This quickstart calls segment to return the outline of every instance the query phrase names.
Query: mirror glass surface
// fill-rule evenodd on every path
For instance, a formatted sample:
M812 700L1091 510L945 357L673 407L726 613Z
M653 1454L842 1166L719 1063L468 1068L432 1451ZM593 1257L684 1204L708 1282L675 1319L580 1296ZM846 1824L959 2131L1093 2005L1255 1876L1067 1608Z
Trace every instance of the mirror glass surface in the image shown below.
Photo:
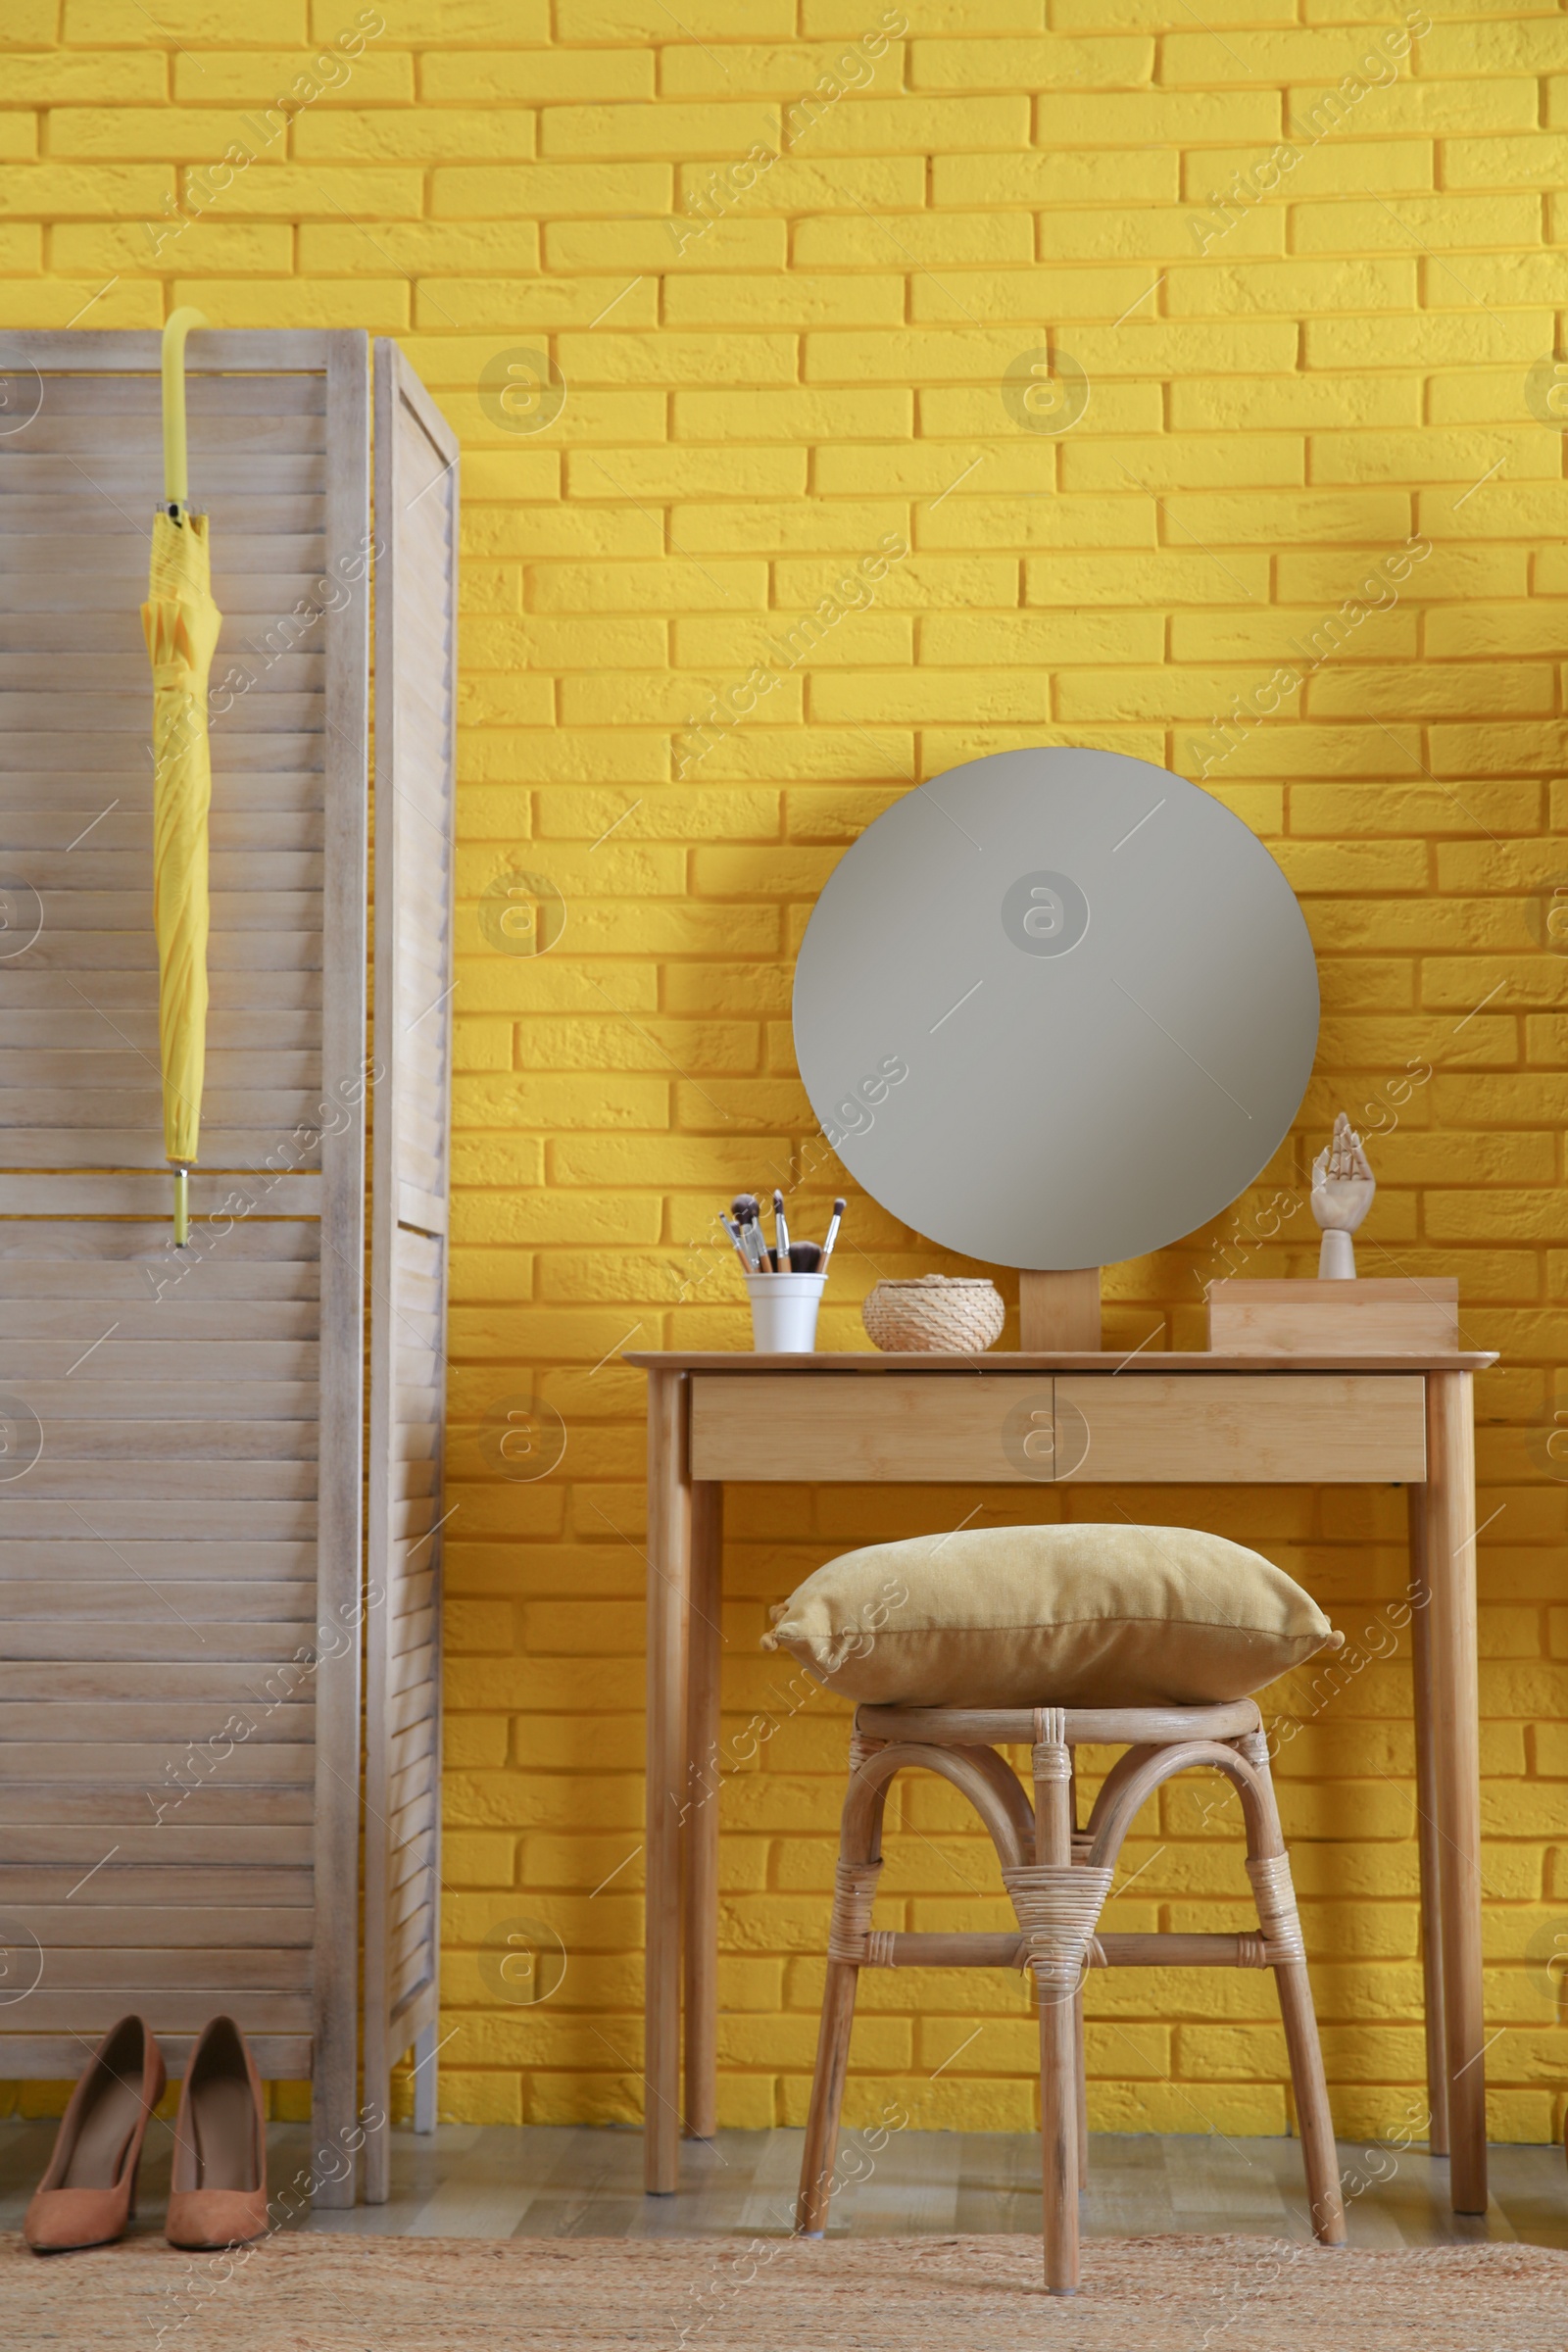
M1279 867L1250 830L1209 795L1168 771L1116 753L1069 748L1004 752L958 767L912 791L879 817L847 853L817 900L797 961L793 1013L798 1063L813 1109L847 1168L871 1197L926 1239L977 1259L1020 1268L1067 1270L1115 1262L1166 1246L1216 1216L1256 1179L1289 1130L1311 1074L1320 1013L1315 961L1302 911Z

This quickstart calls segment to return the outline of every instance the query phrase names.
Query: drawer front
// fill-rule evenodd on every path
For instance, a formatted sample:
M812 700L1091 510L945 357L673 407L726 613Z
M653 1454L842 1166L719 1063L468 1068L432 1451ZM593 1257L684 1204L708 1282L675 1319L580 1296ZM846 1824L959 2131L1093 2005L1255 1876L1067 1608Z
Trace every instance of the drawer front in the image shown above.
M1024 1374L757 1375L695 1374L691 1386L691 1468L694 1479L744 1482L1051 1483L1055 1472L1054 1379Z
M1425 1381L1421 1376L1369 1374L1164 1375L1142 1373L1111 1376L1056 1376L1056 1479L1085 1483L1348 1483L1419 1482L1426 1476Z

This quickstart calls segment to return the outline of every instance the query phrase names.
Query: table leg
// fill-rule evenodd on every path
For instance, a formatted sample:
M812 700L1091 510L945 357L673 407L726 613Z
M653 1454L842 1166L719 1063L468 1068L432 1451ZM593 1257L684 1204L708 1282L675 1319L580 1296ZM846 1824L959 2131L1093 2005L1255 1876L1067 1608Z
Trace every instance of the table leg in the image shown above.
M693 2137L710 2139L716 2129L716 2083L720 1690L722 1485L701 1481L692 1487L688 1690L686 1746L688 1779L685 1799L685 2129Z
M1434 2156L1449 2153L1447 2066L1444 1995L1442 1905L1442 1844L1439 1828L1437 1738L1432 1701L1432 1621L1427 1541L1427 1490L1419 1484L1407 1488L1409 1585L1421 1922L1429 2150Z
M1039 2017L1041 2079L1041 2148L1043 2179L1043 2244L1046 2286L1051 2294L1067 2295L1078 2291L1080 2263L1078 2063L1080 2048L1076 2001L1050 1980L1032 1972L1031 1983ZM1033 1747L1036 1864L1060 1868L1071 1864L1070 1751L1058 1735L1052 1739L1041 1710L1034 1716L1037 1738Z
M648 1562L645 2056L645 2188L652 2194L673 2193L678 2184L681 1992L681 1808L688 1795L685 1724L691 1569L691 1490L687 1458L687 1381L684 1375L655 1370L650 1375L648 1409Z
M1437 1734L1438 1825L1442 1846L1443 1965L1451 2143L1450 2199L1456 2213L1484 2214L1488 2200L1485 2094L1480 1860L1479 1689L1476 1608L1476 1533L1472 1377L1468 1373L1446 1372L1427 1375L1428 1569L1432 1592L1432 1705Z

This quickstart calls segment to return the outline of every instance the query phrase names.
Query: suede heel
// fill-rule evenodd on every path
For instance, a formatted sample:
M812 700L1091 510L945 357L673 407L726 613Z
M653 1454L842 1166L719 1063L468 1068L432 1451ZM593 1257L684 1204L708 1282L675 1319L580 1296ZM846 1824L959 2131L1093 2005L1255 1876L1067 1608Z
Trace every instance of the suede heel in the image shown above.
M265 2125L261 2082L244 2035L231 2019L220 2016L210 2021L193 2050L181 2089L166 2232L169 2243L187 2250L216 2249L254 2241L268 2230Z
M23 2226L25 2242L38 2252L74 2250L114 2241L123 2234L135 2213L135 2182L146 2128L167 2082L166 2067L159 2045L142 2019L128 2015L107 2033L76 2084L60 2127L48 2169L27 2207Z

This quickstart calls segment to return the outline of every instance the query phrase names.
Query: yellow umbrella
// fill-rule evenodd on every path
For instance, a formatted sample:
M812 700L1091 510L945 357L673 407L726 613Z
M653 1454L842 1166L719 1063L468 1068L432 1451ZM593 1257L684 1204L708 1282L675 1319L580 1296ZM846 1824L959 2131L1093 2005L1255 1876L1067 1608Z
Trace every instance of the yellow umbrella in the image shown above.
M162 361L165 501L154 520L148 601L140 608L154 680L154 907L160 965L159 1027L167 1155L175 1173L175 1246L188 1240L188 1169L198 1156L208 998L207 950L209 927L208 838L211 781L207 711L209 673L222 619L211 594L208 517L188 509L183 349L188 331L208 324L201 312L186 307L172 313L164 328Z

